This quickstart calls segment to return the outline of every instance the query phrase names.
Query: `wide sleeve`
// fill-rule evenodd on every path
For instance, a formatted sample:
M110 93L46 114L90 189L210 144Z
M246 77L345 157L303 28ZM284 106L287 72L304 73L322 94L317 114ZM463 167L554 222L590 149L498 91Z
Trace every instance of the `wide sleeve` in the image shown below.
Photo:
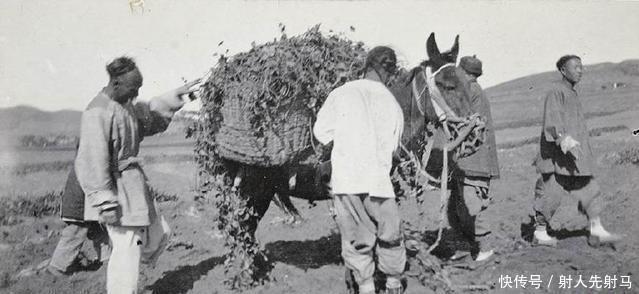
M471 83L470 88L471 95L470 100L471 108L472 112L478 113L481 115L486 115L482 112L485 112L485 107L483 104L484 101L487 100L484 93L480 87L479 84L475 83Z
M165 131L168 127L174 114L183 107L186 102L172 91L163 95L152 98L150 101L139 101L134 105L135 113L141 127L143 137L144 136L150 136Z
M491 112L490 103L485 93L481 87L478 83L473 83L471 86L471 95L470 99L471 107L471 111L480 115L483 119L486 124L485 127L487 132L492 126L492 117Z
M90 205L95 207L110 203L117 203L117 198L115 184L113 181L111 170L111 147L110 149L113 117L109 112L102 108L93 108L85 111L82 115L79 147L75 163L75 169L79 183L86 196L86 200Z
M555 142L556 145L560 145L562 140L567 134L565 133L566 129L565 122L565 100L563 94L559 91L552 91L548 93L545 101L544 110L544 123L543 134L547 142Z

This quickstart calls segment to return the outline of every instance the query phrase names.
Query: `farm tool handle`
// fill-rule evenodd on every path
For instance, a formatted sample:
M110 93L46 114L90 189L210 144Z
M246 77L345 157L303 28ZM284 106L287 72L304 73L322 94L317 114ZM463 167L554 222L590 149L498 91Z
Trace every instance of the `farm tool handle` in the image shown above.
M448 204L448 190L447 186L448 182L448 146L443 146L443 164L441 177L440 198L440 216L438 232L437 237L434 243L430 245L427 251L427 254L430 254L439 244L441 240L443 232L444 220Z

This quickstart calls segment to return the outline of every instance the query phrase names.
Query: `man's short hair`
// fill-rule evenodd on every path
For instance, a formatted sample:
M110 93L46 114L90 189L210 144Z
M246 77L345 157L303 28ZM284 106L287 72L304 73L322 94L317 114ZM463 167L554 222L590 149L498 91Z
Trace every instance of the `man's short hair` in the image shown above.
M135 62L132 58L126 56L122 56L115 59L106 66L106 69L108 73L110 78L113 79L125 74L138 68Z
M367 68L371 67L375 68L380 67L390 72L396 71L397 67L397 58L394 50L386 46L377 46L370 50L367 55L365 67Z
M579 56L575 55L565 55L560 58L559 59L556 64L557 69L560 71L567 62L572 59L576 59L581 60L581 59Z

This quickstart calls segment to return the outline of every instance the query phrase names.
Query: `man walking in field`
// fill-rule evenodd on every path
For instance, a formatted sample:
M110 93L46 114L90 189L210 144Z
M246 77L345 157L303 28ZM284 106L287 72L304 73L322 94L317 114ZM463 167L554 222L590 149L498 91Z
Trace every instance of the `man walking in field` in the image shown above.
M486 140L474 154L458 160L453 179L452 197L461 232L474 244L471 252L475 257L475 261L484 261L491 257L494 253L487 239L491 236L490 226L485 212L491 200L489 193L491 179L499 178L499 169L495 138L489 101L476 79L482 75L482 62L475 57L467 56L461 58L459 67L470 92L470 111L480 115L485 125Z
M594 159L589 139L589 134L582 105L575 86L581 79L583 71L580 57L573 55L562 56L555 65L562 75L562 80L554 84L552 89L548 91L545 100L542 131L539 152L535 162L539 176L535 189L535 201L534 206L536 213L536 229L534 233L534 243L547 246L556 246L558 240L547 233L548 221L553 215L561 203L562 198L570 195L575 197L579 202L579 210L589 218L589 234L588 243L592 246L619 241L622 237L609 232L602 226L600 216L603 206L599 188L594 175Z
M153 263L167 244L169 233L168 225L159 216L147 184L147 179L140 165L140 160L137 156L142 138L165 130L175 112L181 108L186 102L180 97L188 93L191 98L192 88L198 81L192 82L147 102L133 103L144 80L134 61L127 57L120 57L108 64L106 68L110 78L108 85L92 100L82 115L80 143L75 163L75 169L81 188L86 193L85 220L97 220L106 225L112 248L112 252L107 269L107 292L111 294L124 294L137 293L140 259Z
M364 78L347 83L331 92L318 114L314 129L315 136L323 144L334 143L331 155L332 172L331 183L337 222L342 238L342 254L346 267L352 271L360 293L370 294L375 292L373 276L376 266L373 256L377 256L377 268L386 275L386 293L402 293L402 286L400 280L406 261L406 254L400 227L400 219L390 176L394 151L398 148L403 126L403 114L392 93L388 90L387 85L392 76L397 72L395 51L387 47L375 47L369 53L367 58Z

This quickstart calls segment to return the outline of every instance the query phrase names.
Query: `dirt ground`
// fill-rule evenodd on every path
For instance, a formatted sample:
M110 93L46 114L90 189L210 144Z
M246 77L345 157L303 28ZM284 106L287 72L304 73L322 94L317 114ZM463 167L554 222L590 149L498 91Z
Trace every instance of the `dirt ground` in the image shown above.
M449 274L453 286L472 285L491 293L637 293L634 274L639 272L639 227L634 214L639 207L638 191L639 165L614 165L614 153L632 147L639 147L639 141L623 131L598 137L593 141L600 169L598 179L607 204L603 217L604 224L613 231L627 234L626 239L613 248L590 248L583 230L587 220L578 214L574 200L566 199L551 224L561 238L557 248L532 247L528 241L532 232L530 219L535 172L531 164L536 145L529 145L514 149L500 150L501 178L492 185L493 204L488 211L495 234L494 245L498 253L493 262L474 270L463 269L464 261L454 266L446 260L455 250L462 250L468 247L453 230L447 229L440 247L435 252ZM140 284L140 293L228 293L223 284L223 240L215 229L213 204L197 203L193 200L194 192L184 192L167 183L178 183L192 190L194 167L192 163L184 163L176 167L160 163L146 166L153 187L179 195L179 201L161 203L160 209L172 226L173 236L170 246L154 268L142 266ZM271 264L271 281L245 293L345 293L344 270L340 255L340 238L329 212L329 201L323 201L310 205L305 201L293 199L307 221L294 226L279 222L285 215L273 204L260 224L257 234ZM0 293L105 293L105 267L80 271L70 276L56 277L43 273L19 277L47 259L53 251L64 224L55 216L40 219L24 218L20 224L0 227ZM437 228L439 191L428 192L424 205L418 206L413 198L401 203L402 214L412 226L421 228L423 241L432 242ZM414 277L409 277L407 293L436 293L432 289L423 285ZM606 275L618 277L615 289L596 289L605 286L593 279ZM572 276L572 288L576 285L580 274L585 285L569 289L559 289L559 278ZM538 290L529 281L523 289L521 283L515 288L516 276L529 280L537 274L542 281ZM621 286L621 276L628 276L633 283L630 288ZM511 288L502 288L509 276L512 280ZM457 288L457 292L473 292L468 288ZM88 250L89 258L94 253Z

